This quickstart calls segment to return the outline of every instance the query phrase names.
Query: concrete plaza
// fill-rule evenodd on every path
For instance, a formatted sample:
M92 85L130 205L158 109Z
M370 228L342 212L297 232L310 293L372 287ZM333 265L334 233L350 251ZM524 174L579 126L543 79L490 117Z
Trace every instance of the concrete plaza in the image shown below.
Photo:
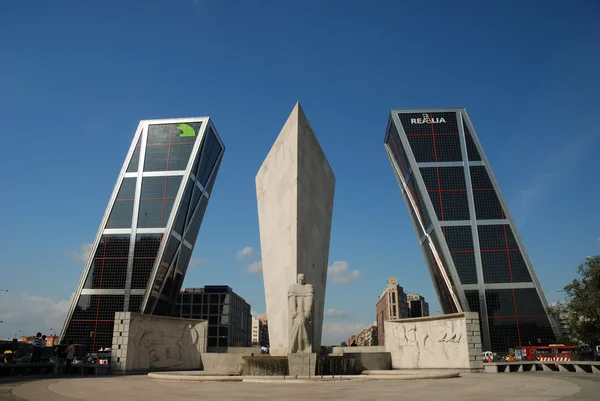
M12 393L0 391L0 400L59 401L78 400L127 400L162 401L166 399L179 400L259 400L269 399L286 400L396 400L400 397L412 400L429 400L438 399L447 401L460 400L596 400L600 391L600 379L597 375L537 373L533 373L477 374L465 373L460 378L433 380L344 382L328 382L309 384L294 383L270 384L215 382L170 382L153 380L145 376L137 376L51 379L30 381L19 384L11 383L2 385L12 387Z

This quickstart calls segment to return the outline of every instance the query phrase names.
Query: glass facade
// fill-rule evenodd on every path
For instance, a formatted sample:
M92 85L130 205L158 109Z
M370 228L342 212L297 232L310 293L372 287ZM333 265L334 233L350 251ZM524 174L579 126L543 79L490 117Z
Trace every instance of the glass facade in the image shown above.
M207 345L209 351L218 351L218 348L233 347L251 347L252 322L251 309L249 304L227 286L206 286L202 288L181 290L173 317L208 320L208 340Z
M140 122L97 235L90 258L85 266L80 283L67 316L61 337L63 342L72 340L92 351L112 346L114 312L127 311L170 316L175 306L224 151L224 146L209 118L192 118L176 120L149 120Z
M409 212L444 313L467 311L479 312L484 350L506 352L510 346L548 344L555 341L554 323L547 315L547 303L506 206L466 111L462 109L430 110L392 110L385 137L385 146Z

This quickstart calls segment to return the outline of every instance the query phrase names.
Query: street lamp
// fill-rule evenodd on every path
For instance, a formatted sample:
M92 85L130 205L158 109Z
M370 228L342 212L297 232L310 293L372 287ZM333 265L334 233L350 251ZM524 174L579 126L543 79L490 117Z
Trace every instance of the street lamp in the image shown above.
M49 330L54 332L54 336L56 336L56 330L52 328L49 329Z

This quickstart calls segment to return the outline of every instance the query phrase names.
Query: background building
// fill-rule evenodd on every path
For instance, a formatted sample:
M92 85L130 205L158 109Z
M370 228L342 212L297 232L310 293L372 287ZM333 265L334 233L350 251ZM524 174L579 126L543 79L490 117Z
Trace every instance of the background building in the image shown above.
M376 305L378 345L384 345L384 329L383 322L387 320L396 320L409 317L408 310L407 297L401 286L397 284L395 278L389 278L387 286L382 293Z
M261 318L252 318L252 345L259 345L262 347L269 347L268 322L266 315L265 317Z
M429 316L429 306L424 297L418 294L407 294L407 300L409 313L409 317L422 317Z
M480 313L483 345L483 350L506 351L510 345L547 344L556 341L553 323L548 317L546 300L517 230L466 110L447 109L392 110L385 138L385 147L410 215L444 313L471 311ZM498 115L497 122L509 126L505 116Z
M188 119L150 120L140 122L113 191L68 313L61 336L63 342L71 340L86 347L88 351L111 346L115 311L127 311L170 316L186 272L225 148L209 118Z
M252 318L250 305L228 286L206 286L202 288L196 288L182 289L173 316L184 318L208 320L208 352L216 352L227 347L247 347L251 345Z
M383 345L378 343L378 329L376 323L370 326L362 330L362 331L348 339L347 345L351 347L354 343L357 346L368 346Z

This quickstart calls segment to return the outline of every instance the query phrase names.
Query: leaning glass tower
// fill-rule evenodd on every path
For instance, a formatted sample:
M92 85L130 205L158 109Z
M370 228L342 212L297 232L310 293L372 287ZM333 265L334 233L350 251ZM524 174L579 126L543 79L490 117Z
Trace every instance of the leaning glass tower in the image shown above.
M210 118L209 117L141 121L138 127L108 204L65 321L61 336L63 342L72 340L92 351L112 345L114 315L118 310L170 316L175 304L189 263L225 148Z
M546 345L555 341L555 325L547 312L547 302L488 161L465 109L436 109L392 110L385 137L385 147L405 201L444 313L470 311L479 313L482 333L483 349L503 352L518 345Z

